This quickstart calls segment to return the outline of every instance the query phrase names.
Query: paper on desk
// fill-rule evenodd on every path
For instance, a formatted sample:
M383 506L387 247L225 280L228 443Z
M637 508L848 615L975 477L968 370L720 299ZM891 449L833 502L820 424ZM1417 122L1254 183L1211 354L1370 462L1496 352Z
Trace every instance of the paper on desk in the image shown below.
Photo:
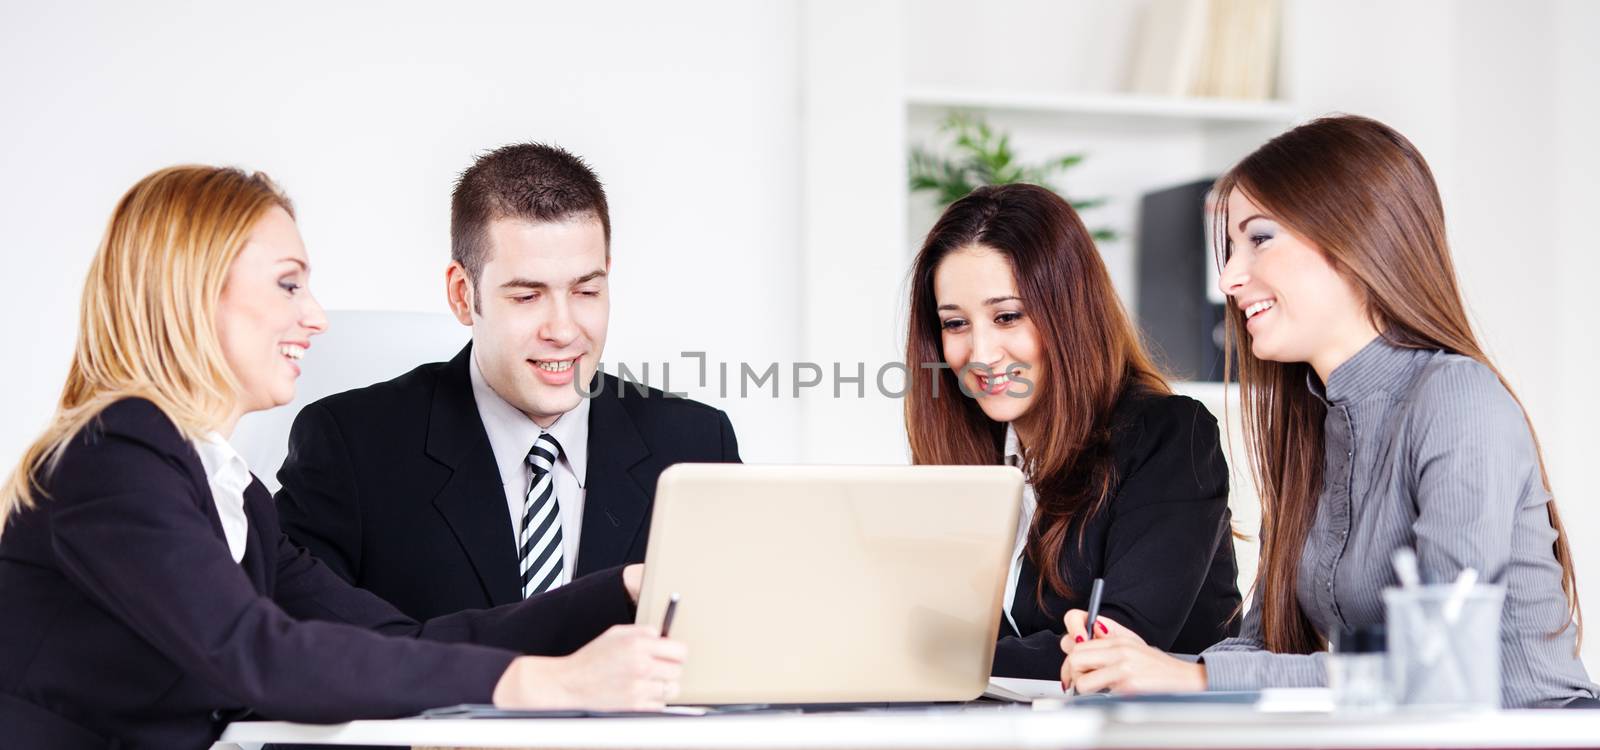
M1067 693L1063 690L1059 681L1018 678L991 677L987 688L983 694L983 698L1018 703L1031 703L1037 700L1046 699L1061 700L1067 698Z
M1014 678L992 677L983 698L1009 702L1034 704L1036 709L1047 703L1058 706L1064 704L1105 704L1126 703L1157 704L1166 702L1196 704L1238 704L1253 705L1257 711L1267 713L1311 713L1332 711L1331 692L1325 688L1276 688L1257 691L1230 691L1187 693L1099 694L1087 696L1068 696L1057 681Z
M1270 688L1261 691L1261 697L1256 705L1257 711L1271 713L1310 713L1331 712L1334 708L1331 690L1324 688Z

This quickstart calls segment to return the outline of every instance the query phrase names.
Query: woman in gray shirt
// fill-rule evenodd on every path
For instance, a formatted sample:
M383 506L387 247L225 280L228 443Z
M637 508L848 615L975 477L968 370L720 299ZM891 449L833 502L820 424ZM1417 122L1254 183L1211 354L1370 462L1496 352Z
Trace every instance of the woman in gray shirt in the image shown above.
M1068 613L1063 680L1084 692L1225 689L1326 685L1325 646L1330 633L1384 621L1381 590L1396 583L1390 560L1398 547L1415 547L1424 579L1447 582L1469 567L1507 587L1502 622L1502 703L1508 707L1556 706L1595 699L1596 691L1576 653L1580 629L1570 548L1549 490L1538 443L1519 401L1479 345L1464 310L1447 246L1441 202L1430 170L1414 146L1399 133L1371 119L1339 115L1310 122L1274 138L1219 179L1215 232L1227 256L1220 287L1230 297L1229 326L1239 368L1246 436L1263 503L1262 565L1240 636L1213 645L1196 664L1165 655L1113 621L1088 641L1081 610Z

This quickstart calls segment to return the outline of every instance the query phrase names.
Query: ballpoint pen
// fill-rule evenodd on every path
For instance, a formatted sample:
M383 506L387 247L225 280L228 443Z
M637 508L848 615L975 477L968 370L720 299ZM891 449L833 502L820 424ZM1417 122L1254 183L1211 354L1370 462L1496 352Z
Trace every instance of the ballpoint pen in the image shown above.
M1089 598L1086 623L1087 639L1092 640L1095 634L1095 628L1102 600L1104 582L1102 578L1096 578L1093 582Z
M1086 627L1088 641L1093 639L1097 620L1102 600L1104 584L1103 579L1096 577L1092 584L1087 609ZM1070 696L1078 695L1076 685L1066 688L1066 694Z
M675 592L670 595L665 612L660 633L661 637L665 638L669 636L670 630L680 598L679 593Z

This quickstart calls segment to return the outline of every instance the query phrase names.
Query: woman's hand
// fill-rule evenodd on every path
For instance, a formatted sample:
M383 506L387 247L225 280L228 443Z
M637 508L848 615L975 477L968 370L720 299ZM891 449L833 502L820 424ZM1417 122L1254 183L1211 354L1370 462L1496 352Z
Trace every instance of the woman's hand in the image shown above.
M1117 692L1197 692L1206 690L1205 666L1175 658L1146 644L1136 633L1104 616L1097 617L1094 639L1089 639L1086 625L1087 613L1082 610L1072 610L1063 617L1067 632L1060 644L1066 655L1061 676L1063 687L1075 687L1080 694L1108 691Z
M519 657L512 662L495 687L492 700L497 707L518 709L576 708L610 710L659 710L677 695L687 651L683 643L661 638L652 627L618 624L571 655L564 657Z
M629 564L622 570L622 577L625 588L633 603L637 606L641 594L644 570L644 564Z

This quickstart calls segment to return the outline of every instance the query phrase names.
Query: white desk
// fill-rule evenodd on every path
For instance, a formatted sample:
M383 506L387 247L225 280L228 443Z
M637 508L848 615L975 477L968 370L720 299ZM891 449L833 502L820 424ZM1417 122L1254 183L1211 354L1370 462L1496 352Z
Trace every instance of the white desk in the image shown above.
M223 737L223 743L290 742L328 744L380 744L486 748L501 747L584 750L838 750L969 750L1099 748L1408 748L1413 747L1514 748L1600 747L1600 711L1513 711L1472 716L1422 718L1396 715L1359 719L1323 714L1262 714L1246 707L1202 706L1124 706L1109 711L1081 708L1040 712L1016 707L821 714L732 715L689 718L551 719L533 720L428 720L364 721L326 727L272 722L235 722Z

